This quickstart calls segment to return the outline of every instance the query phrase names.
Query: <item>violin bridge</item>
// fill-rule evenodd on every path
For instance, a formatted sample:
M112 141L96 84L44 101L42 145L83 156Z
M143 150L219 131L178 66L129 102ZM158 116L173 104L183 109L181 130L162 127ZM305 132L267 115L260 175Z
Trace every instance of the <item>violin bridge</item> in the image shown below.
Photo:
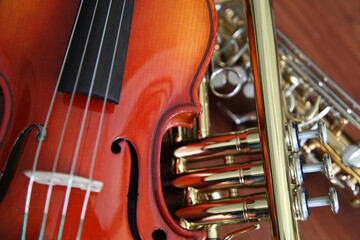
M67 186L70 176L69 174L55 172L41 171L37 171L33 172L30 170L24 172L25 175L30 178L33 177L35 182L40 184L51 185ZM90 191L95 192L100 192L103 186L103 182L91 179L78 176L72 176L72 183L71 187L80 188L78 189L84 190L86 191L90 184Z

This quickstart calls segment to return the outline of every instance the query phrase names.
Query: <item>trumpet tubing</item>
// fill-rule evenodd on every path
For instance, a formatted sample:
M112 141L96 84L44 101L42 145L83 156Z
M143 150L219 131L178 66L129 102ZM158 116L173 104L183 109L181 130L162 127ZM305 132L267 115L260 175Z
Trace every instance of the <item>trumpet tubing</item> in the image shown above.
M161 166L161 175L164 199L174 219L183 227L190 230L204 229L208 235L208 239L218 239L218 228L223 225L250 222L260 222L270 220L273 238L279 239L299 239L298 222L307 220L310 216L310 208L315 207L330 206L331 212L336 213L340 210L336 190L331 187L327 196L311 198L303 185L307 173L322 172L332 183L349 191L354 206L360 206L360 148L355 137L348 134L347 127L360 131L360 106L283 34L278 30L273 30L269 3L260 4L256 1L245 1L227 0L215 1L218 15L218 32L217 43L209 69L199 89L199 97L205 113L198 118L193 129L178 128L169 130L162 147ZM216 118L237 126L230 132L214 133L212 126L217 125L210 117L210 108L217 108L222 116ZM259 229L259 224L249 227L237 225L240 230L227 234L227 239Z

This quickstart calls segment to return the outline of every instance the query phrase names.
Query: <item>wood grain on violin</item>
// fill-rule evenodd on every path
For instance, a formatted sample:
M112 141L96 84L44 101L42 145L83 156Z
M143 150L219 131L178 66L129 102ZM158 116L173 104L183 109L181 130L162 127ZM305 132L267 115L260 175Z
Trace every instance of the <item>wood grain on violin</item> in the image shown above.
M90 33L92 17L87 14L88 28L80 33L90 37L83 38L74 50L82 53L66 53L75 20L84 21L79 1L7 0L0 2L0 74L0 86L2 90L4 112L0 127L0 166L3 173L0 184L2 198L0 204L0 239L35 239L40 237L46 239L74 239L78 237L85 239L150 239L167 235L168 239L203 237L205 232L191 232L183 229L176 224L167 210L162 197L159 175L159 150L162 136L167 129L176 125L191 126L193 119L202 111L196 95L201 79L210 60L216 37L216 19L214 5L210 0L193 0L155 1L135 0L133 7L126 8L132 1L85 1L93 7L95 34ZM73 86L66 90L57 88L57 79L73 79L72 85L76 87L76 80L82 78L89 90L79 92ZM68 65L68 77L62 77L63 60L76 55L77 62ZM122 20L131 27L127 50L123 39ZM115 97L110 100L110 92L116 88L112 86L115 79L120 79L120 88ZM127 54L125 63L115 60ZM107 84L113 74L119 74L111 80L111 85ZM108 22L110 34L104 30ZM107 35L116 40L106 40ZM101 95L94 92L101 88ZM102 82L98 87L94 80ZM119 47L115 47L119 39Z

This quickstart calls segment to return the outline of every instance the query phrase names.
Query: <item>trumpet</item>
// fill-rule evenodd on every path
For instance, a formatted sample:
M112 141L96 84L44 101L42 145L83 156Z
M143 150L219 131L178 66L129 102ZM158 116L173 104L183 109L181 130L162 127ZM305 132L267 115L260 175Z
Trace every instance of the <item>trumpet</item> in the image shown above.
M335 187L330 187L327 196L313 197L311 192L306 190L306 175L315 172L322 172L331 183L347 192L353 207L360 207L360 149L355 136L347 130L360 131L360 106L281 32L273 29L270 4L253 1L217 1L217 9L219 26L217 43L208 73L204 78L199 90L199 98L203 107L203 113L197 120L193 129L178 128L169 130L163 142L161 161L161 176L164 199L173 218L184 228L191 230L205 229L208 239L219 239L219 235L224 235L224 239L230 239L259 229L263 222L269 220L272 238L277 239L300 239L299 222L311 219L311 208L329 206L333 213L339 213L339 202ZM230 233L223 234L220 230L229 225L234 226ZM211 109L216 109L219 115L210 117ZM232 122L236 129L229 129L228 122Z

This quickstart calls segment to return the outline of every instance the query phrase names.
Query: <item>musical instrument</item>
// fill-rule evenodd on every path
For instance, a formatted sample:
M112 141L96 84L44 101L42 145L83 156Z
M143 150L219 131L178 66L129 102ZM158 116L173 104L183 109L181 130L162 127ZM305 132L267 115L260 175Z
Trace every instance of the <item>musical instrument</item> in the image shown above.
M271 138L276 130L276 121L272 123L266 122L271 128L267 131L262 131L262 122L266 109L279 110L271 105L265 107L258 103L269 101L266 94L277 96L275 84L266 87L251 78L250 58L247 52L250 46L256 44L257 49L269 49L250 36L248 44L245 21L249 19L249 0L244 8L239 1L219 1L217 6L219 21L219 33L210 71L203 87L200 88L200 98L210 92L210 99L203 102L205 116L211 108L219 115L212 116L211 123L204 117L198 119L198 128L190 130L178 128L171 131L168 139L163 146L162 168L163 193L173 217L184 227L190 229L205 229L210 239L229 239L260 228L255 222L271 219L274 239L299 239L297 221L284 220L284 212L273 218L274 207L268 197L277 194L268 182L277 181L277 188L289 180L290 195L283 191L289 201L276 207L276 201L284 196L275 196L275 208L286 212L290 203L289 212L298 220L311 219L309 207L329 205L335 214L339 208L334 188L330 188L328 197L311 199L313 192L309 190L310 200L302 187L305 175L316 175L307 173L322 171L334 183L347 191L354 206L358 206L359 175L357 154L358 148L358 123L359 105L338 86L280 32L277 32L279 59L282 77L281 88L284 98L280 100L287 124L284 132L285 143L279 146L288 145L286 160L282 165L277 165L276 174L269 173L268 166L273 164L266 157L259 147L262 139ZM308 232L305 239L319 239L320 236L313 232L322 233L321 239L335 238L344 239L359 236L352 223L356 218L348 218L343 214L338 219L347 223L335 223L324 227L326 234L316 226L307 223ZM222 127L219 131L219 121L228 122L229 118L240 131ZM250 99L255 97L250 89L257 85L262 86L260 93L256 88L256 105ZM287 178L279 180L279 173L285 165ZM247 239L257 239L264 236L253 233L243 237ZM262 28L256 38L263 39L265 30L257 24L255 28ZM230 228L225 224L235 224L245 222L253 223ZM270 63L265 61L254 70L263 73L261 67ZM260 117L260 130L248 126L258 127L253 121ZM256 56L258 61L264 56L255 55L254 50L250 47L251 55ZM325 221L329 217L329 213L325 216L312 222ZM255 110L255 105L259 108L257 117L251 112ZM358 210L353 208L354 216L358 216ZM258 130L261 135L260 139L255 137ZM251 8L251 15L259 9ZM252 21L262 21L256 18L252 16ZM301 164L300 157L308 163ZM351 227L351 234L344 233ZM258 163L265 160L264 167ZM282 142L275 138L275 143ZM264 185L270 192L265 192ZM227 232L221 234L221 229Z
M265 15L256 15L257 7L248 5L244 14L236 1L218 1L219 35L211 67L200 88L200 99L204 112L194 124L200 127L188 130L182 127L191 127L194 119L200 112L196 91L211 55L211 50L215 43L216 19L211 1L159 1L149 4L139 0L135 1L125 68L119 103L115 105L116 96L107 101L104 95L99 94L94 98L71 93L55 93L55 106L47 126L46 116L67 43L76 14L77 3L62 4L42 3L43 14L36 15L34 22L25 24L29 15L33 17L35 10L22 3L23 11L11 17L19 3L8 5L6 19L12 24L0 25L4 32L11 32L8 38L1 40L1 46L11 46L0 59L3 67L1 86L5 101L0 133L4 140L0 151L2 169L5 169L0 182L1 195L0 210L6 217L0 224L0 235L6 239L20 238L69 239L140 239L218 239L218 228L226 230L228 224L241 223L222 235L228 239L258 229L259 224L243 225L243 221L262 221L272 219L273 238L299 238L296 219L307 218L305 191L300 186L304 180L299 172L300 156L305 160L324 159L324 164L302 165L304 173L322 169L331 177L330 157L337 181L348 187L354 175L348 175L345 168L339 169L334 161L339 157L338 139L321 148L320 143L333 133L323 127L338 131L341 144L357 145L337 127L339 122L328 116L327 105L331 106L331 113L335 112L332 105L317 99L323 92L309 89L306 81L299 81L298 73L288 72L291 60L280 61L284 78L281 86L287 98L276 100L279 95L258 97L267 92L266 88L256 90L259 115L254 114L255 109L249 68L250 58L247 52L246 28L240 31L232 30L232 23L244 24L244 16L254 14L254 24ZM318 134L321 138L295 144L297 138L288 138L291 150L284 151L287 141L280 140L285 133L272 134L270 106L264 98L284 106L285 120L298 121L302 132L297 133L297 125L291 124L277 129L285 129L303 139ZM208 126L208 105L224 110L215 120L227 121L223 116L235 120L238 128L235 133L226 126ZM308 128L317 125L296 119L305 115L311 116L307 102L315 103L325 116L325 125L319 124L320 132ZM39 22L43 24L39 36L55 26L60 28L45 42L33 38L22 48L18 48L28 39L26 33L32 31ZM242 105L240 113L231 108L231 103L246 88L249 101ZM67 109L72 109L67 125L62 155L57 157L58 142L61 137ZM307 201L309 205L332 204L332 209L336 211L335 191L330 190L331 202L325 198ZM270 150L266 153L268 137L284 143L269 147L283 151ZM224 73L228 74L233 91L219 81ZM48 152L41 150L37 166L33 164L39 142ZM10 29L18 22L26 26L19 33ZM289 44L288 49L277 46L282 51L292 50L292 45L283 36L281 44ZM265 9L267 29L272 29L269 12ZM274 154L283 155L284 161L270 160ZM207 87L213 92L210 102L206 101ZM28 54L38 57L27 62L22 57ZM160 140L168 129L162 148L160 161ZM304 89L310 92L307 100L301 99ZM268 87L273 88L278 84L276 76ZM64 216L63 202L67 200L69 205ZM278 213L279 208L284 209L283 203L289 208L283 213ZM104 121L100 118L103 105L105 110ZM9 159L17 159L17 165L9 164ZM27 215L25 202L31 198ZM259 53L249 45L253 56ZM88 117L84 117L89 99ZM72 154L79 151L78 161ZM267 84L255 76L259 84ZM67 68L76 68L76 61ZM10 119L11 109L17 110ZM62 85L65 92L70 84ZM83 138L77 135L84 129ZM282 179L275 179L280 171ZM257 233L245 235L249 239ZM99 149L95 156L92 149ZM69 70L65 76L75 73ZM49 211L45 211L49 199ZM255 124L259 118L260 128ZM351 165L355 158L349 157ZM277 74L275 69L268 74ZM100 38L103 28L98 30ZM9 101L12 93L14 102ZM350 171L358 171L353 166ZM32 111L26 112L30 105ZM209 214L208 209L216 211ZM16 62L15 67L9 63Z
M159 168L159 153L162 135L169 128L177 125L190 126L196 116L202 111L196 96L197 90L211 57L216 39L216 19L214 3L208 0L192 1L95 0L91 1L31 1L0 1L1 19L0 61L2 106L0 164L2 172L0 183L1 202L0 239L132 239L191 238L200 234L186 230L168 220L164 203L158 200L160 193ZM148 224L140 224L139 219L146 220Z

